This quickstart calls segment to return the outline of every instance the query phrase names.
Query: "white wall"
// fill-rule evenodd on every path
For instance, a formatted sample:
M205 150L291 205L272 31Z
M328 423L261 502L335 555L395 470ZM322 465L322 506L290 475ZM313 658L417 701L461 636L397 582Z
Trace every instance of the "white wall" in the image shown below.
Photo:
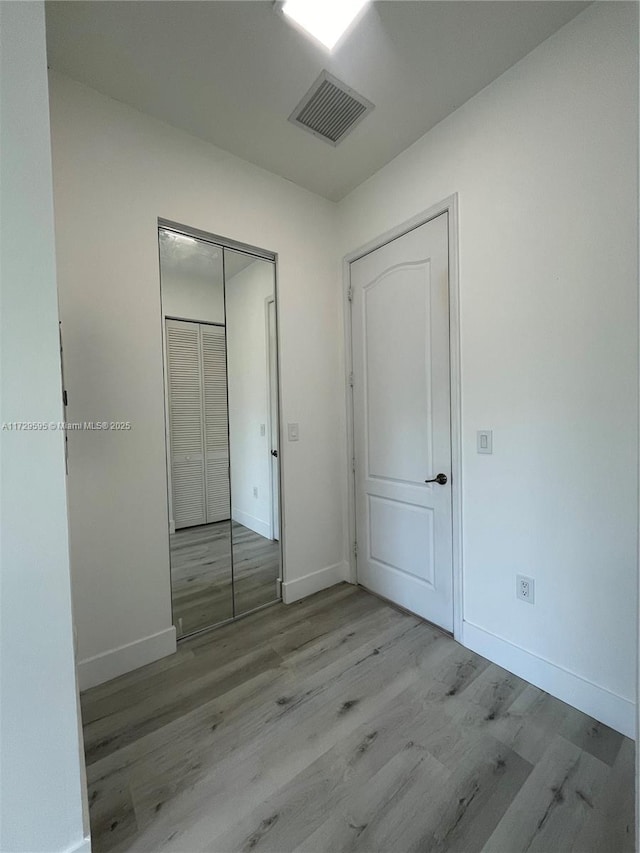
M271 464L269 452L268 365L266 311L266 298L274 295L274 265L259 259L226 282L227 348L232 514L233 519L262 535L269 538L271 526ZM254 486L259 491L256 498L253 493ZM265 429L263 435L259 432L262 424Z
M464 642L625 732L634 734L636 589L638 508L637 491L638 312L637 247L637 25L635 4L606 3L592 6L346 198L339 208L343 255L453 193L459 193L463 460ZM515 573L535 578L535 606L515 600ZM475 432L480 429L494 429L494 455L477 455Z
M158 216L279 253L282 420L300 422L300 442L283 445L285 578L284 595L288 600L344 576L342 490L344 454L342 373L337 343L341 306L336 280L334 205L260 169L57 74L51 74L51 97L56 233L60 303L65 339L65 368L71 421L132 421L131 432L71 432L69 439L70 547L82 685L91 684L171 651L174 640L171 628L157 220Z
M205 277L190 276L181 276L174 270L169 270L163 277L162 298L164 316L182 319L213 323L224 323L224 303L222 283L222 277L216 283Z
M81 756L72 627L63 437L62 431L14 431L0 430L1 491L0 496L1 533L0 742L0 849L9 853L89 850L83 813L84 770ZM24 3L0 3L0 143L2 154L0 177L0 277L2 284L0 309L2 346L0 392L2 422L61 422L62 413L53 224L52 190L43 3Z

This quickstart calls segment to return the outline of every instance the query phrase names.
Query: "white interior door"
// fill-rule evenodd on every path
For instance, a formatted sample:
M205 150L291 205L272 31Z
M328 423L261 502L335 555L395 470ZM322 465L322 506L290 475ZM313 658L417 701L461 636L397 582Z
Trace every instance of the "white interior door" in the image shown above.
M449 631L453 629L450 387L448 235L448 219L445 213L374 251L351 264L357 545L357 577L360 584ZM446 484L424 483L440 474L447 476Z
M205 464L206 488L206 519L208 523L230 519L229 445L228 428L227 384L225 327L201 324L200 329L204 415Z
M173 501L173 514L176 529L206 523L206 492L204 459L200 336L198 324L173 320L166 320L167 379L168 397L171 482Z

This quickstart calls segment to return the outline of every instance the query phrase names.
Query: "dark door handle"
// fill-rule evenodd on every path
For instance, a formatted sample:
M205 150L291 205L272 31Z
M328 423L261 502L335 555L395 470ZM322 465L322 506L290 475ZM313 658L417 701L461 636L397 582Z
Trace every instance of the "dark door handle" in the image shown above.
M436 483L436 482L440 485L445 485L448 481L447 476L442 473L438 473L435 478L429 480L425 480L425 483Z
M278 451L276 450L271 450L271 455L277 458L278 456Z

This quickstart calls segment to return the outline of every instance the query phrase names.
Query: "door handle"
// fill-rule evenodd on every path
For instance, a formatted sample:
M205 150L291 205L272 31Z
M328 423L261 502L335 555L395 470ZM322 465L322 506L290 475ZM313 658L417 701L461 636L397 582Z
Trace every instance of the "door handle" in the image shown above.
M434 479L425 480L425 483L437 483L440 485L444 485L449 481L446 475L442 473L438 473Z
M278 456L278 451L274 449L275 450L271 450L271 455L275 457L276 459Z

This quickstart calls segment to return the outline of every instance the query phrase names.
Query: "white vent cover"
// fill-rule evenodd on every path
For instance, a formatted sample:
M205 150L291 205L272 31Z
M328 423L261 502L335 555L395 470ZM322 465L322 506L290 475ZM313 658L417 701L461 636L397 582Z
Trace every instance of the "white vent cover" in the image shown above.
M301 127L334 146L338 145L374 107L372 103L326 71L323 71L290 116L289 121Z

